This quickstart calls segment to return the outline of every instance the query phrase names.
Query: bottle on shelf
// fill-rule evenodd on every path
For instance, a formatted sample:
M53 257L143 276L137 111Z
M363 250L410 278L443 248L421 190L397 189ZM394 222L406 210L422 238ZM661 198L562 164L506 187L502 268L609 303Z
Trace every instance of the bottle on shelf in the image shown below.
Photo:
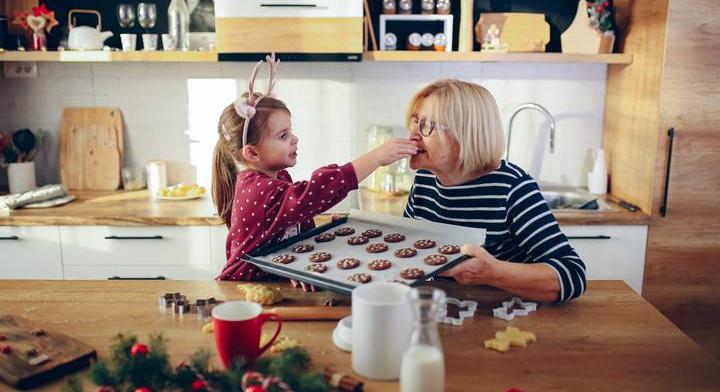
M168 31L170 36L175 39L177 50L187 51L190 50L189 29L190 16L189 9L185 0L171 0L168 10Z

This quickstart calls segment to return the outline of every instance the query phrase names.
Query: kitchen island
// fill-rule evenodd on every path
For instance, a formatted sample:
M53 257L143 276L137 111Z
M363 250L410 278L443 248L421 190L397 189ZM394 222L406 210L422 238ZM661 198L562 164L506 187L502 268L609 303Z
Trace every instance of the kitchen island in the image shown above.
M506 292L482 287L466 287L447 282L434 282L452 297L479 301L478 312L460 327L439 325L446 364L446 391L506 391L513 387L526 391L588 391L592 390L673 391L716 391L720 389L720 364L650 305L621 281L591 281L587 292L579 299L563 305L541 305L536 313L508 322L491 317L491 309L510 296ZM219 367L213 336L200 331L204 323L193 315L181 318L171 313L161 313L158 308L158 297L165 292L181 292L191 298L215 297L226 301L239 298L235 283L208 281L52 281L0 280L0 313L25 317L36 323L37 327L64 333L95 347L100 357L108 356L111 339L119 332L132 333L145 340L150 333L161 332L169 341L168 349L173 365L188 357L198 348L207 348L213 355L212 363ZM333 347L330 336L336 322L285 322L281 333L300 341L310 351L315 367L322 368L332 365L340 371L352 374L351 355ZM524 348L513 348L505 354L485 349L482 343L509 324L536 333L537 341ZM305 293L281 282L270 285L280 287L287 299L277 306L320 306L329 298L336 298L339 305L349 305L349 297L327 292ZM366 380L365 391L398 391L398 383ZM62 384L62 380L45 386L41 390L57 390ZM269 332L275 325L270 322L266 327Z

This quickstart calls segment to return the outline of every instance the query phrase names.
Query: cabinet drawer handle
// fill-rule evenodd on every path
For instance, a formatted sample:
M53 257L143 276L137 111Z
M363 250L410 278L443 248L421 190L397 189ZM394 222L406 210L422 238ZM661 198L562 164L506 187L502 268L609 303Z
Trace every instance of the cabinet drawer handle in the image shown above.
M595 236L568 236L567 239L584 240L606 240L611 239L611 237L606 235L599 235Z
M668 142L668 146L666 166L665 180L663 196L662 203L659 209L660 215L665 218L667 214L668 204L668 198L670 177L671 161L672 159L673 143L675 135L675 130L672 126L671 128L669 128L667 133L669 141Z
M116 236L112 235L114 236L109 236L103 237L107 240L162 240L163 236L159 235L151 236Z
M0 237L0 240L17 240L21 239L17 236L9 236L5 237Z
M127 277L113 276L108 278L108 280L165 280L167 279L163 276L151 277Z

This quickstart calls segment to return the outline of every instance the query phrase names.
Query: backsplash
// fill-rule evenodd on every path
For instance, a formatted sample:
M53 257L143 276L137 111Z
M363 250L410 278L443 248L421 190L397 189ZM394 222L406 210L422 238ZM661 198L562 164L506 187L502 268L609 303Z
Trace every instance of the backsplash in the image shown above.
M585 186L585 173L590 170L589 150L601 146L605 94L606 64L398 63L365 62L361 63L281 63L278 91L293 113L293 124L300 139L298 165L290 171L295 178L305 178L315 167L334 162L343 163L367 149L366 130L371 124L392 125L398 137L404 134L403 120L408 100L418 88L436 78L451 77L474 81L488 88L496 96L505 128L514 107L525 102L536 102L546 107L557 120L555 154L546 153L540 181L576 186ZM120 107L125 125L125 166L142 166L149 159L166 159L170 162L169 181L196 181L209 186L212 150L217 138L217 119L222 109L247 87L247 79L252 63L134 63L88 64L38 63L38 79L0 79L0 129L7 131L24 127L47 130L47 138L37 160L37 178L39 184L59 182L59 125L63 107L101 106ZM524 112L517 117L513 132L511 160L528 169L531 160L530 151L538 132L545 133L548 127L540 113ZM6 183L6 172L0 173L0 186ZM264 90L265 73L263 69L261 84Z

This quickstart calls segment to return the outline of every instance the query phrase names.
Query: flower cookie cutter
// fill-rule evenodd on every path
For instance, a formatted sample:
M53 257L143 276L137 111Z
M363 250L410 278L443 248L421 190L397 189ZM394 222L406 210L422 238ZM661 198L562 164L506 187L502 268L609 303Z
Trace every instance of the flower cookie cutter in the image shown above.
M472 318L479 304L475 301L469 301L471 300L461 301L457 298L447 297L439 310L437 317L437 321L443 323L458 326L462 325L465 318ZM447 314L447 305L450 304L458 307L458 317L449 317Z
M501 307L495 308L493 310L493 316L506 321L511 321L517 316L526 316L530 313L537 310L537 303L533 302L526 302L518 297L513 297L508 301L504 301Z

